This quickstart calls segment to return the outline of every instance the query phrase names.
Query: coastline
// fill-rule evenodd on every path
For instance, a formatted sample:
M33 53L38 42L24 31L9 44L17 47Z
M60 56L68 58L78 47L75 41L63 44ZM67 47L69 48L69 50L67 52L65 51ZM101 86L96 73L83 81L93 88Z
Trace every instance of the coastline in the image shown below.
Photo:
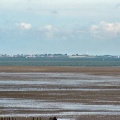
M15 73L20 72L22 73L27 72L53 72L53 73L57 72L61 72L80 73L92 74L97 75L120 75L120 67L114 67L116 66L110 67L98 67L100 66L96 67L97 66L93 67L84 67L78 66L80 67L72 66L0 66L0 72L17 72Z

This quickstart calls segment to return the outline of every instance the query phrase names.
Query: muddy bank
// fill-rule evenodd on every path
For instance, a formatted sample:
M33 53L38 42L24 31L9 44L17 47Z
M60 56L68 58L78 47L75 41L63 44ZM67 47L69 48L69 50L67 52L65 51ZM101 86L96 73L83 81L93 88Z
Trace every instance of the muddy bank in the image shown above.
M58 66L59 67L42 66L44 67L40 66L41 67L37 66L39 67L35 66L0 66L0 72L64 72L79 73L84 73L98 75L120 75L120 67L64 67Z
M36 72L30 72L24 73L26 72L14 73L2 73L4 72L0 73L0 116L29 117L38 116L43 117L47 117L56 116L60 119L72 119L72 120L77 118L86 120L90 119L92 120L103 119L118 120L119 117L120 119L120 98L119 100L120 92L120 77L118 76L105 76L91 75L75 72L40 72L34 73Z

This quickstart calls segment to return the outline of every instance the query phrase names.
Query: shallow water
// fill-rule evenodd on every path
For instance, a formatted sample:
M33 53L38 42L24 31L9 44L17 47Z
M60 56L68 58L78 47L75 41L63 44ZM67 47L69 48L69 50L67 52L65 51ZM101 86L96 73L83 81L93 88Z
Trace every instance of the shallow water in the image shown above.
M120 79L119 77L109 76L98 76L82 74L74 73L0 73L0 107L1 111L0 112L0 116L49 116L54 115L58 116L62 118L72 118L84 114L88 114L92 115L96 114L111 115L119 115L120 113Z
M120 105L87 105L76 103L70 102L72 103L68 102L55 102L43 101L39 100L23 99L13 99L3 98L5 99L0 99L0 105L1 107L5 106L4 107L16 108L20 107L18 108L29 110L29 109L34 110L40 109L44 110L48 110L52 111L54 109L59 110L63 109L61 110L93 110L97 111L99 110L104 111L108 110L106 111L113 111L120 112Z

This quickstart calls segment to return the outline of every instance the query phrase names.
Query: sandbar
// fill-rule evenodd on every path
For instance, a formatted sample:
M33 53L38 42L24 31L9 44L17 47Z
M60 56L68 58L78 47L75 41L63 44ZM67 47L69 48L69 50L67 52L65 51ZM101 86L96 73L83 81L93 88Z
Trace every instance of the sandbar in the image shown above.
M77 73L84 73L98 75L120 75L120 67L114 67L116 66L112 67L80 67L82 66L78 67L64 66L0 66L0 72L9 72L7 73L12 72L68 72L72 73L70 72Z

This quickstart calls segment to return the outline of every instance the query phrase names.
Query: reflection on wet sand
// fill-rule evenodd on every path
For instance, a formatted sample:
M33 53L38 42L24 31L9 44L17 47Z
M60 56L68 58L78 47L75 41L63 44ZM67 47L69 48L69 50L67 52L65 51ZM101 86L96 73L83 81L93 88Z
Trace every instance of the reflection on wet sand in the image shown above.
M49 116L57 116L60 118L73 118L78 117L84 115L112 115L119 116L120 112L120 77L118 76L99 76L89 75L78 73L0 73L0 106L1 110L0 112L0 116Z

